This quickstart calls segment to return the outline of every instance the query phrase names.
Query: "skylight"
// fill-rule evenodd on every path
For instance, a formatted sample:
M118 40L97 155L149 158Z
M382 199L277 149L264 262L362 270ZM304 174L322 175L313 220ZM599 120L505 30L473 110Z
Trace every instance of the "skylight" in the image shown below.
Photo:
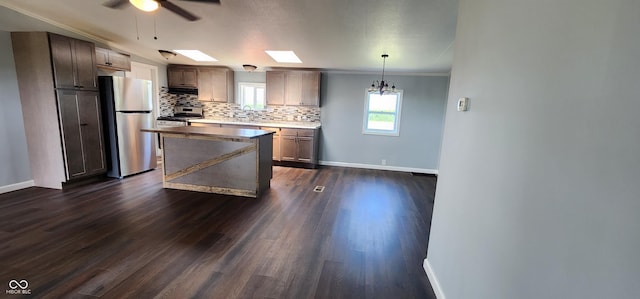
M174 50L174 51L191 59L195 61L199 61L212 62L218 61L218 60L198 50Z
M296 55L293 51L272 51L266 50L268 51L264 51L273 58L276 62L283 63L302 63L302 62Z

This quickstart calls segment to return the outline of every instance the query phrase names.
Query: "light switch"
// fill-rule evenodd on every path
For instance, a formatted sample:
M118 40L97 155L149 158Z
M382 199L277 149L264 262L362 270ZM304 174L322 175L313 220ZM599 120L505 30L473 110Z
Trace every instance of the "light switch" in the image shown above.
M457 106L457 111L466 111L468 110L468 106L469 98L465 97L461 98L459 98Z

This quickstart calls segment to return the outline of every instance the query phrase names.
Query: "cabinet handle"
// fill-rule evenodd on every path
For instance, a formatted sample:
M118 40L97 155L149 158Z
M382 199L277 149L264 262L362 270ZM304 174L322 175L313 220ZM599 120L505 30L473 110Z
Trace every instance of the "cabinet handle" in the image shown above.
M84 88L84 86L76 85L73 86L76 88Z
M88 126L88 124L86 123L81 123L80 126Z

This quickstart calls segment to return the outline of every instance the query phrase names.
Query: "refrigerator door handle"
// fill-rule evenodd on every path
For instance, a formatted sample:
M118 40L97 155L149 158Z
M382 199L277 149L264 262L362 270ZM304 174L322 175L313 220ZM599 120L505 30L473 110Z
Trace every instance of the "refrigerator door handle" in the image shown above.
M142 110L119 110L115 112L129 114L147 114L152 113L152 111Z

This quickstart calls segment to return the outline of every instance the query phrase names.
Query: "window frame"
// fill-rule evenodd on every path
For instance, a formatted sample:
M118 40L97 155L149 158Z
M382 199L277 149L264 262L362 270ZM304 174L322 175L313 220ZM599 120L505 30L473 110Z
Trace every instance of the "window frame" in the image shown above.
M365 100L362 133L366 135L393 136L400 136L400 132L401 114L402 108L403 90L395 90L395 92L388 92L388 94L394 94L397 96L396 109L395 113L381 112L374 112L377 114L393 114L395 117L394 130L390 130L370 129L368 127L369 119L369 115L373 112L369 110L370 94L380 94L376 91L371 92L366 89Z
M260 109L256 109L255 104L256 97L254 97L254 102L253 104L255 105L251 105L253 110L263 110L267 109L266 96L266 83L260 82L239 82L238 85L238 95L237 104L239 104L241 108L242 108L248 105L244 103L244 89L243 87L247 86L257 88L262 88L264 91L264 97L265 99L264 108ZM257 94L254 91L254 96Z

